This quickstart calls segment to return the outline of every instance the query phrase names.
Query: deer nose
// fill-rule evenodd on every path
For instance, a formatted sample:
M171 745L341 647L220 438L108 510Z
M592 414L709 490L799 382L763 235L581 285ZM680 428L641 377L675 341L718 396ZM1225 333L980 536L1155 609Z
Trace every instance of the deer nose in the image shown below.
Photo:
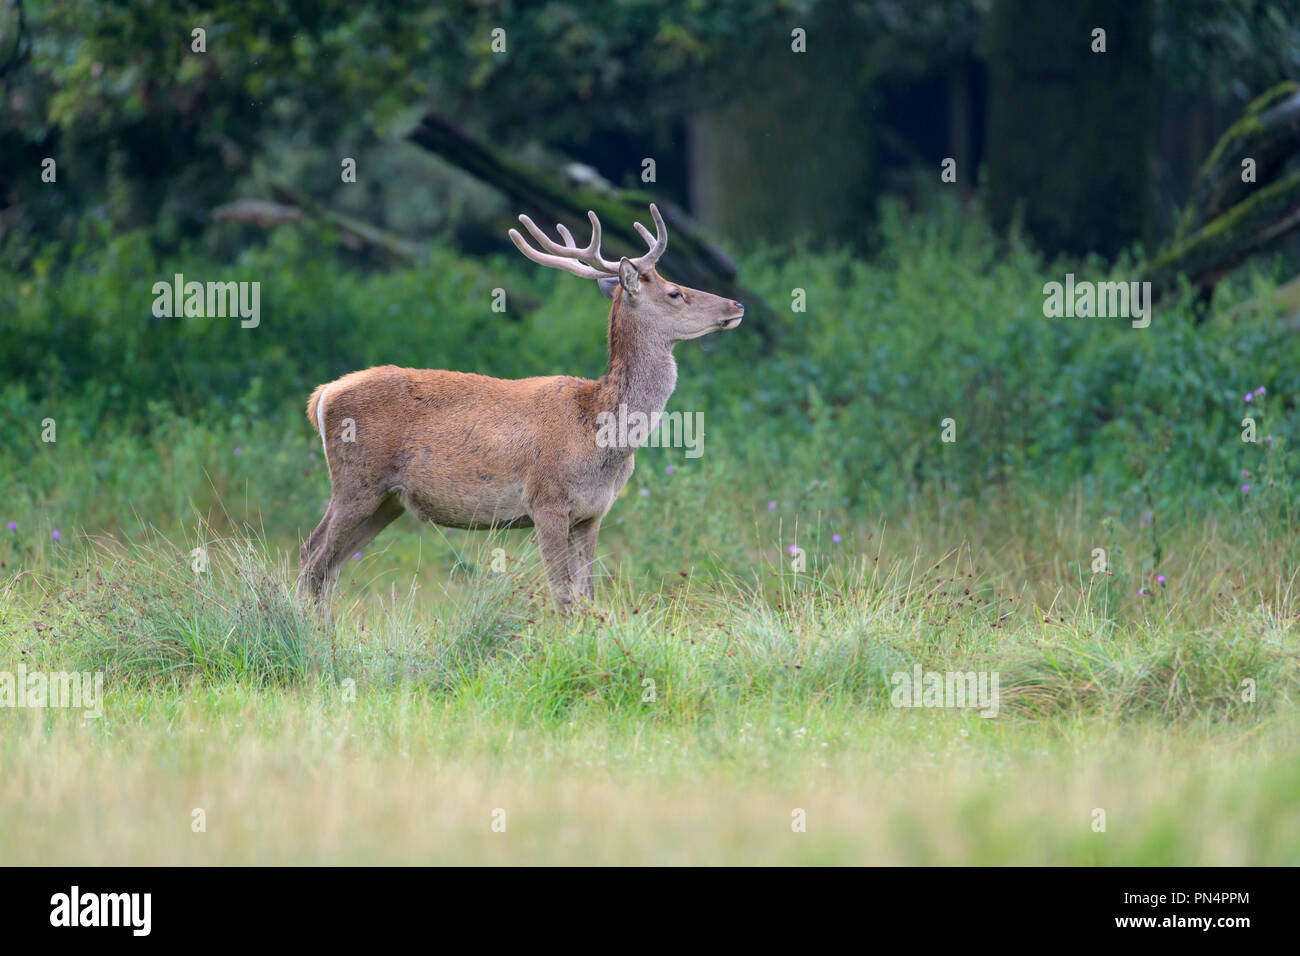
M734 300L732 302L733 306L743 313L744 309L744 304L738 301Z

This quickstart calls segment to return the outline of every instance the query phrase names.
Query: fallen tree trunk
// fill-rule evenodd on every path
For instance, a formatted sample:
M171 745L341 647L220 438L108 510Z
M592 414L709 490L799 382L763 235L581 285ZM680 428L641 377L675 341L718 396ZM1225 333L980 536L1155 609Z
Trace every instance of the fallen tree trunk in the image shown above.
M1300 84L1289 82L1279 85L1251 103L1241 118L1226 131L1201 167L1179 236L1185 237L1248 197L1258 184L1267 184L1277 179L1287 163L1300 149ZM1255 163L1255 182L1244 182L1242 163L1247 158Z
M300 223L303 218L303 211L296 206L264 200L252 199L240 199L213 209L211 214L214 221L223 222L232 222L244 225L252 225L265 230L273 229L281 225Z
M268 230L287 225L299 225L306 220L321 222L336 230L341 244L354 251L367 249L378 254L381 258L400 265L414 265L424 261L428 254L426 247L353 217L327 209L304 194L282 183L264 179L264 183L277 200L242 199L214 208L211 213L213 220L249 225Z
M412 265L424 262L428 258L429 250L425 245L405 238L349 215L328 209L304 193L276 180L265 179L273 194L280 202L301 208L308 216L328 224L338 230L346 244L353 249L367 247L379 253L382 257L401 265Z
M1287 82L1251 102L1243 116L1225 132L1203 165L1174 243L1143 267L1143 279L1150 282L1156 299L1175 290L1182 275L1199 292L1202 303L1208 302L1218 281L1248 258L1276 247L1300 227L1300 171L1286 172L1290 163L1300 152L1300 84ZM1255 177L1250 181L1243 180L1243 160L1254 161Z
M1257 195L1238 204L1153 260L1145 271L1144 278L1152 283L1153 294L1158 297L1175 289L1179 275L1185 275L1192 286L1209 293L1223 276L1251 256L1273 247L1300 226L1300 171L1283 180L1263 188Z

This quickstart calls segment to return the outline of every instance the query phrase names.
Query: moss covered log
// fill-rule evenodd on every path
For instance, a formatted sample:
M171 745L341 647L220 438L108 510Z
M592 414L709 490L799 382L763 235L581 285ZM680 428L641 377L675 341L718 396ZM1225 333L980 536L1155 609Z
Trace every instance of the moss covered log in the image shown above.
M1252 255L1271 247L1300 227L1300 171L1264 188L1253 197L1241 202L1153 260L1144 272L1144 279L1152 282L1153 292L1158 296L1174 288L1180 275L1186 275L1191 285L1209 292L1223 275Z
M1300 84L1290 82L1278 85L1254 101L1220 139L1201 168L1197 184L1174 243L1144 268L1144 279L1151 281L1157 297L1176 288L1180 274L1208 300L1220 278L1251 256L1275 247L1300 227L1300 172L1291 167L1300 150ZM1243 178L1243 161L1254 159L1255 175L1249 180Z
M1300 153L1300 84L1289 81L1275 87L1252 102L1239 120L1226 131L1202 166L1179 233L1180 238L1185 237L1247 197L1260 184L1268 184L1276 179L1288 161ZM1243 182L1242 161L1252 159L1255 165L1254 182Z

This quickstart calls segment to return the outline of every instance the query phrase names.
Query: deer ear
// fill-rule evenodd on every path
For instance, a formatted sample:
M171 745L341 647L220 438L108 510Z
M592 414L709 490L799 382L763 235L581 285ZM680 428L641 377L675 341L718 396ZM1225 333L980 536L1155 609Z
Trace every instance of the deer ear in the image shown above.
M625 257L620 260L619 269L619 281L626 293L635 297L640 291L640 279L635 266L630 260Z
M597 283L600 290L606 297L612 299L614 294L614 290L620 285L620 278L616 276L605 276L597 279Z

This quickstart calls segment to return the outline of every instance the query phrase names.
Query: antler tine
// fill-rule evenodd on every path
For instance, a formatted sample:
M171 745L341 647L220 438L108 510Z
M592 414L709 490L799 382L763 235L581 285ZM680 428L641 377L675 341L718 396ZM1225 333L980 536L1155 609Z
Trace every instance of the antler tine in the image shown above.
M584 278L599 278L619 274L619 263L605 259L600 250L602 232L600 222L594 211L588 210L588 217L592 227L592 236L587 246L579 248L570 230L562 224L555 226L564 243L557 243L546 235L527 215L521 214L518 218L544 252L530 246L516 229L509 230L510 238L526 257L545 266L559 268ZM633 226L651 248L641 256L630 260L639 272L653 268L666 249L668 231L656 204L649 206L656 228L654 236L637 221Z
M556 223L556 229L564 240L566 247L577 250L576 242L573 237L571 232L562 223Z
M649 207L656 227L656 234L652 237L648 230L638 222L634 223L634 227L642 237L650 246L649 251L636 259L632 260L638 271L643 271L653 268L666 249L667 239L667 230L663 219L656 205L652 202Z
M565 241L564 245L557 244L547 236L525 215L520 215L520 220L542 248L554 255L566 258L573 258L604 275L616 275L618 271L618 263L604 259L600 250L602 232L600 222L594 211L588 210L588 217L592 227L592 236L587 246L579 248L570 231L562 224L557 224L557 230Z
M592 225L592 238L587 248L582 251L581 260L588 265L612 275L617 275L619 270L619 262L606 260L602 255L601 248L602 229L599 219L594 211L588 210L588 218Z
M516 246L527 258L541 265L560 269L582 278L598 279L610 275L577 260L572 254L572 250L566 253L555 255L546 254L531 247L517 230L512 228L507 233ZM525 225L530 227L531 223L521 216L521 220L525 220Z
M574 245L566 246L558 244L551 239L526 215L521 214L518 218L539 245L546 251L552 254L576 258L575 253L586 253L588 249L579 249ZM565 236L567 231L562 231L560 235ZM567 234L571 240L571 234Z

